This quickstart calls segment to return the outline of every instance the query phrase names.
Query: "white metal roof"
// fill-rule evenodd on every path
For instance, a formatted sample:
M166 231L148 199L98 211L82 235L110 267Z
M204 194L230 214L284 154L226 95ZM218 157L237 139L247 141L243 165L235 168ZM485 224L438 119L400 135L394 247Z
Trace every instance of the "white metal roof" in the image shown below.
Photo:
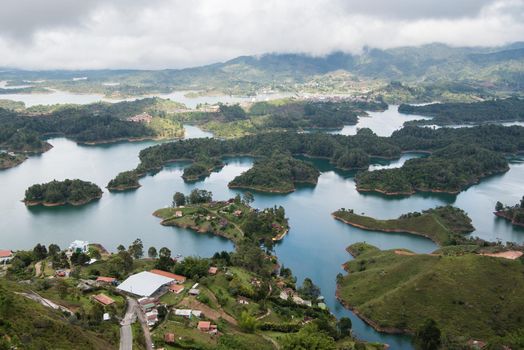
M159 288L166 284L171 283L174 279L153 273L145 271L131 276L121 283L117 288L118 289L135 295L148 297L155 293Z

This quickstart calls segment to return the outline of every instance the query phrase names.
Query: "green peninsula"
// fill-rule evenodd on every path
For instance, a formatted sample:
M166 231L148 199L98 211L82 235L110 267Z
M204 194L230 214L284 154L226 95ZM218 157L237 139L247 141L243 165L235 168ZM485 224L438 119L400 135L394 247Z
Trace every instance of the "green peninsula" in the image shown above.
M101 189L96 184L76 179L72 180L67 179L63 181L56 181L56 180L46 183L33 185L26 190L25 194L24 203L28 206L34 206L38 205L49 206L60 206L68 204L75 206L79 206L101 198L103 193Z
M267 208L263 210L254 209L249 206L248 200L243 200L238 196L227 201L213 201L209 192L197 189L185 198L186 205L176 207L159 209L152 214L162 219L161 224L165 226L175 226L192 229L198 232L208 232L228 239L236 243L246 238L261 242L270 247L273 241L281 240L289 230L288 220L285 216L284 207Z
M522 261L497 258L473 254L467 254L459 256L440 256L425 254L415 254L408 251L383 251L361 242L348 248L357 256L345 265L348 275L338 278L337 296L344 305L352 310L375 329L391 333L413 333L428 319L435 320L442 333L442 338L448 348L462 348L471 339L489 341L499 345L511 344L524 325L524 318L519 316L524 308L524 295L520 292L524 289L523 268Z
M258 160L256 160L252 168L233 179L228 186L231 188L239 188L250 189L263 192L285 193L294 192L296 183L303 183L316 184L320 174L318 170L310 164L304 161L296 159L289 155L278 154Z
M0 170L14 167L20 164L28 158L25 155L21 154L12 154L4 152L0 154Z
M352 226L366 230L388 232L404 232L423 236L428 238L442 246L456 244L462 240L464 234L472 232L474 228L471 223L471 220L464 211L458 208L449 205L418 212L405 214L396 219L384 220L379 220L371 217L355 214L353 210L340 209L332 214L334 218Z

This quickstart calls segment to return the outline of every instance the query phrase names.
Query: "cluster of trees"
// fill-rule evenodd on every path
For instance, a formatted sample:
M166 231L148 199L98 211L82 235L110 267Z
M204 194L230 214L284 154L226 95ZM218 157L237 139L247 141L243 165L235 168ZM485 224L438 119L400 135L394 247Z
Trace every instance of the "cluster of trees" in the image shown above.
M187 196L180 192L176 192L173 196L172 206L175 207L183 206L187 204L193 204L193 205L197 204L210 203L213 199L213 195L211 191L204 190L195 188Z
M513 206L506 206L499 201L497 201L495 208L496 214L509 220L514 224L519 225L524 225L524 195L519 203Z
M470 185L477 182L482 178L489 175L503 172L509 169L508 163L503 154L473 145L454 144L435 152L430 157L408 160L401 168L364 172L357 175L356 180L358 188L362 190L377 190L389 193L409 194L419 191L436 191L456 193Z
M198 159L184 169L182 176L184 180L189 181L195 181L201 179L210 175L211 171L222 168L225 164L218 158L203 157Z
M26 190L24 201L31 204L35 203L38 204L46 203L59 204L83 204L102 196L102 190L95 184L76 179L72 180L67 179L63 181L56 181L56 180L46 183L33 185Z
M338 102L326 101L294 101L281 104L277 104L265 102L259 102L252 105L248 114L255 116L268 116L267 121L262 125L266 128L296 129L313 128L341 128L345 125L355 125L358 121L358 116L364 113L364 110L385 110L387 106L384 101L363 101L359 102L351 101L342 101Z
M439 103L417 106L403 104L399 106L399 112L407 114L415 114L420 115L431 116L434 118L430 120L412 122L412 124L431 124L444 125L473 123L478 124L488 122L494 122L517 121L524 120L524 99L515 97L505 99L501 99L470 103Z
M246 214L241 226L245 236L244 238L252 241L259 245L262 243L267 249L272 249L273 245L273 241L272 238L276 236L282 229L287 229L288 225L287 219L285 216L285 210L282 206L276 207L261 210L253 210Z
M256 160L252 168L233 179L229 184L230 187L250 188L263 191L268 191L289 192L295 190L295 183L311 183L316 184L320 173L315 167L304 161L295 159L290 154L274 154L272 156Z
M108 189L112 191L126 190L140 187L139 180L138 182L138 177L134 171L125 171L118 174L115 178L110 180L107 186Z

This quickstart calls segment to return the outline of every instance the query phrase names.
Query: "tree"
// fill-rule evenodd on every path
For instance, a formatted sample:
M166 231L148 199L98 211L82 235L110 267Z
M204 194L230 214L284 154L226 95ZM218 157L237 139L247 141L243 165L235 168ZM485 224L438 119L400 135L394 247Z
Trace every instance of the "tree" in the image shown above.
M56 289L61 299L64 299L68 294L69 290L69 286L64 280L60 279L59 279L56 284Z
M166 247L162 247L159 251L159 256L161 257L165 257L170 258L171 256L171 251Z
M88 250L88 255L93 259L101 260L101 255L98 249L94 247L90 246Z
M157 258L158 254L156 248L154 247L150 247L148 250L148 257L153 259Z
M351 319L346 317L341 317L337 323L337 326L339 333L341 337L344 337L351 334L350 333L352 328L352 323Z
M46 249L45 245L42 245L39 243L34 247L33 252L36 260L41 260L46 258L47 256L47 247Z
M180 192L176 192L173 197L173 207L175 207L184 206L186 203L186 198L184 194Z
M189 201L191 204L195 204L208 203L212 201L212 192L205 190L196 189L192 190L189 196Z
M441 344L441 332L436 323L433 319L427 319L422 326L418 328L413 339L413 342L416 348L422 350L436 350L440 348Z
M523 196L520 202L520 208L524 208L524 196Z
M121 244L117 247L117 251L120 252L124 251L126 250L124 246Z
M128 251L133 258L136 259L140 259L143 255L144 254L143 249L143 244L141 240L141 239L138 238L129 246Z
M303 283L301 287L298 291L302 297L312 300L316 300L320 295L320 288L314 284L310 278L305 278Z
M252 316L246 311L245 311L241 313L241 315L238 324L240 328L243 332L250 333L254 333L257 327L257 322L256 318Z
M316 325L312 324L308 324L302 328L299 332L285 336L282 340L282 349L285 350L336 350L336 344L333 338L328 335L324 332L320 331Z
M175 263L170 257L164 256L160 256L156 263L155 264L155 269L157 269L165 271L171 271L171 270L175 264Z
M254 200L254 196L251 192L247 191L243 194L243 201L246 205L250 205Z
M90 257L86 254L81 252L73 252L70 259L72 264L75 265L83 265L90 261Z
M48 252L50 256L55 256L61 251L60 247L56 244L50 244L48 248Z
M495 211L497 211L498 212L503 210L504 209L504 205L499 201L496 202Z

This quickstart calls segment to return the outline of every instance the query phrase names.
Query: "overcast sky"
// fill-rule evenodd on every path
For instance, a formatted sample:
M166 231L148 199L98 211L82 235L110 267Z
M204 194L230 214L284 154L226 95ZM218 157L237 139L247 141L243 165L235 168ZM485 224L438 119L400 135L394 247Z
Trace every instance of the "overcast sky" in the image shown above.
M441 42L456 46L489 46L524 40L524 0L255 0L2 0L0 4L0 66L34 69L64 68L69 69L90 68L181 68L227 60L238 56L277 52L298 52L321 56L335 50L356 53L364 46L383 48Z

